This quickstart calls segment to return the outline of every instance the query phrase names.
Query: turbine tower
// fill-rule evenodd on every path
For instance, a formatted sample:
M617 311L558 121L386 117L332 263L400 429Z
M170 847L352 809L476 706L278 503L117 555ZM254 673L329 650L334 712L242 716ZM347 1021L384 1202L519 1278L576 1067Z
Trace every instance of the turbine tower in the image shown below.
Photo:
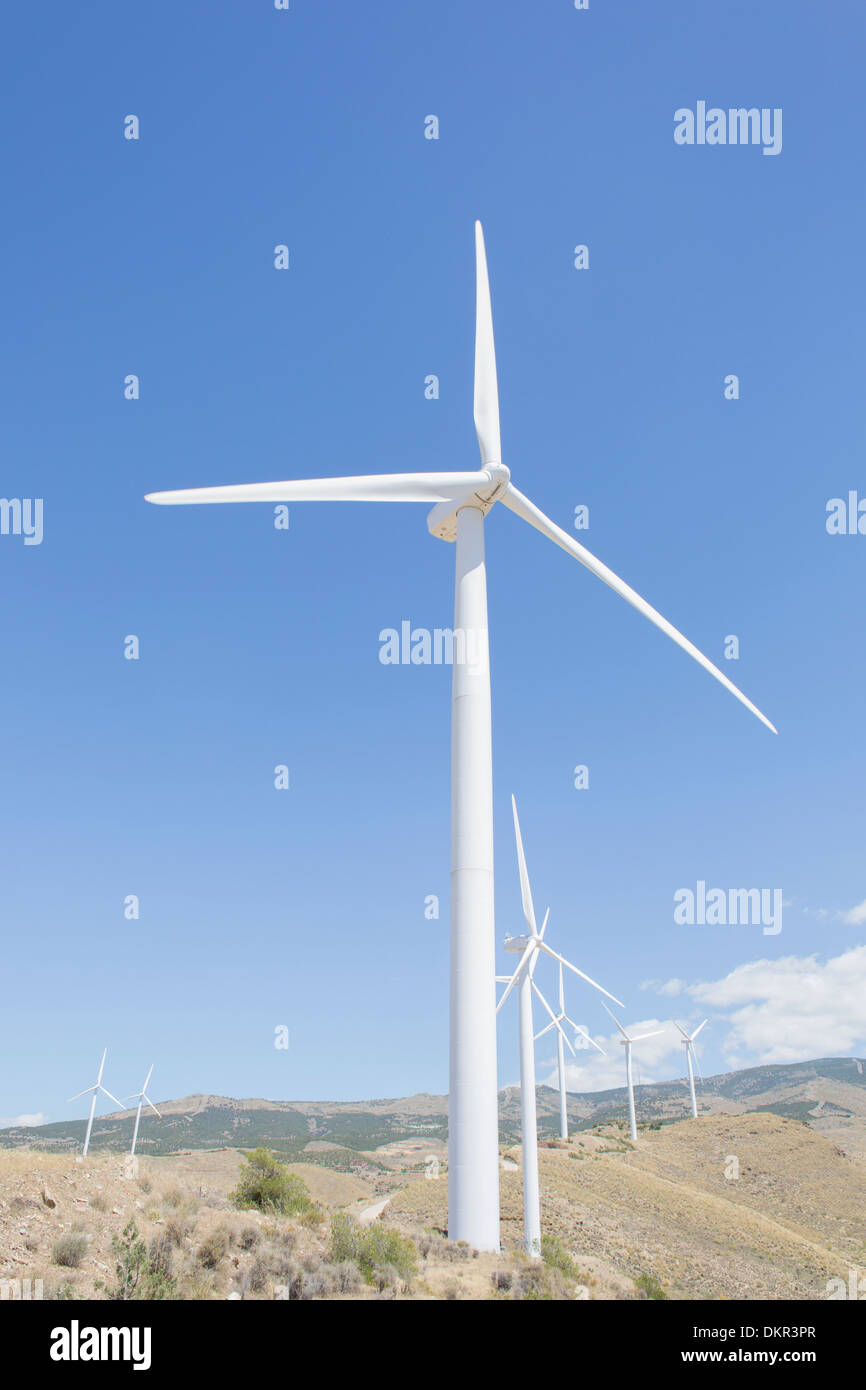
M512 802L523 911L529 930L529 936L505 938L505 950L514 953L521 952L520 960L497 1005L498 1013L514 987L519 988L519 1024L521 1092L521 1128L523 1168L524 1236L527 1253L533 1258L540 1256L541 1242L540 1203L538 1173L537 1127L532 999L533 990L538 996L562 1036L563 1030L534 981L533 976L539 954L545 952L609 998L620 1004L610 993L552 949L544 940L549 914L547 910L540 932L537 927L515 800L512 795Z
M489 283L481 224L476 222L476 312L474 418L481 458L480 471L389 474L253 483L151 493L146 500L161 504L255 502L420 502L435 504L426 521L432 536L455 543L455 630L464 636L473 661L455 659L452 676L449 1165L449 1237L486 1251L499 1249L498 1136L495 1014L492 758L491 710L484 531L486 514L499 501L603 581L701 665L774 733L773 725L709 659L620 578L559 527L513 486L501 456L498 396Z
M127 1097L128 1100L137 1099L138 1103L130 1153L134 1157L142 1109L145 1102L161 1120L161 1114L152 1102L146 1092L154 1067L152 1063L140 1092Z
M88 1150L94 1116L97 1097L100 1091L113 1101L120 1111L124 1108L121 1102L108 1091L101 1083L107 1052L107 1047L102 1055L95 1084L72 1097L67 1103L71 1103L85 1095L92 1093L92 1098L89 1116L84 1143L82 1157L86 1157Z
M697 1109L694 1074L694 1067L697 1063L697 1058L694 1049L694 1041L707 1022L706 1018L697 1028L694 1033L690 1035L675 1020L676 1026L682 1035L687 1060L692 1114L693 1118L697 1118Z
M557 1049L558 1081L560 1104L560 1139L568 1140L567 1102L565 1070L564 1046L568 1045L573 1055L576 1056L574 1048L567 1038L561 1025L564 1021L591 1046L605 1056L604 1049L599 1046L584 1028L574 1022L565 1012L563 964L559 963L559 1012L555 1016L550 1009L551 1021L536 1036L537 1041L553 1027L557 1027Z
M633 1142L637 1142L637 1133L631 1049L634 1043L662 1034L664 1030L657 1030L644 1034L630 1036L609 1009L603 1004L605 1009L622 1035L622 1044L625 1048L627 1086L630 1129L631 1137Z

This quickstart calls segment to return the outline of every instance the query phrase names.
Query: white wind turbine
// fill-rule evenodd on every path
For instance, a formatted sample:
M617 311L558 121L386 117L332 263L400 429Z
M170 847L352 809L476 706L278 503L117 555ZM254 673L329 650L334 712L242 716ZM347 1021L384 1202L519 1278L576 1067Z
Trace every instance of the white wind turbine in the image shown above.
M133 1133L130 1153L134 1156L143 1103L147 1103L160 1120L161 1114L152 1102L146 1092L154 1067L152 1063L141 1091L128 1097L127 1100L137 1099L138 1103Z
M694 1074L694 1066L698 1066L699 1073L700 1071L694 1047L695 1039L708 1021L706 1018L695 1030L690 1036L675 1019L675 1023L683 1038L683 1043L686 1053L689 1079L691 1106L693 1118L697 1118L697 1107Z
M636 1143L637 1133L631 1050L634 1043L653 1037L661 1035L665 1029L657 1030L643 1034L630 1036L609 1009L603 1004L605 1009L622 1035L622 1044L625 1048L626 1069L630 1130L632 1141Z
M565 1069L564 1046L568 1045L573 1055L576 1056L575 1049L567 1038L561 1025L564 1021L591 1046L605 1056L604 1049L599 1046L584 1028L574 1022L565 1012L563 964L559 963L559 1012L555 1015L548 1009L551 1014L551 1022L536 1035L536 1041L547 1033L552 1027L557 1027L557 1048L558 1082L560 1102L560 1139L568 1140L567 1102Z
M69 1104L85 1095L92 1093L92 1099L84 1143L82 1157L86 1157L88 1150L98 1093L101 1091L113 1101L119 1110L124 1109L123 1104L104 1087L101 1082L107 1051L107 1047L102 1055L95 1084L69 1099Z
M524 1234L527 1253L532 1257L539 1256L541 1245L540 1203L538 1173L537 1130L532 992L538 996L562 1038L565 1032L535 983L533 976L539 953L547 954L615 1002L621 1002L549 946L544 940L549 914L549 908L545 915L540 931L537 926L515 800L512 795L512 803L523 911L529 930L529 936L509 937L504 942L506 951L522 954L512 977L496 977L507 985L497 1005L498 1013L514 987L519 987L519 1019L524 1220Z
M482 466L479 471L388 474L242 484L151 493L146 500L159 504L328 501L434 503L426 521L432 536L455 543L455 630L472 640L473 661L455 660L452 677L450 1055L449 1110L449 1236L486 1251L499 1249L498 1147L495 1000L491 711L484 532L485 516L499 501L581 563L682 648L775 733L773 726L715 665L639 595L516 489L501 458L498 394L488 273L481 224L476 222L476 313L474 415Z

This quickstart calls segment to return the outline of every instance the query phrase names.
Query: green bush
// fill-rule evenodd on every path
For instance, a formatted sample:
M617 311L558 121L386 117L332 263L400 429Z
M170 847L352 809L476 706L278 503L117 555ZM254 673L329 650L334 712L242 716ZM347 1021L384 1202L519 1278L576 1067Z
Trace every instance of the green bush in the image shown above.
M575 1263L563 1246L559 1238L553 1235L543 1235L541 1242L541 1254L545 1265L558 1270L568 1278L577 1279L580 1271Z
M52 1258L54 1263L62 1267L77 1268L81 1263L87 1251L88 1243L86 1237L82 1234L68 1234L58 1238L53 1247Z
M228 1196L239 1209L252 1209L284 1215L315 1216L318 1210L301 1178L287 1172L284 1165L278 1161L267 1148L258 1148L248 1154L243 1164L239 1184Z
M377 1223L365 1228L347 1214L339 1213L332 1219L329 1258L332 1264L338 1265L345 1261L352 1261L358 1268L365 1281L371 1284L377 1283L389 1266L403 1281L409 1281L416 1270L416 1250L412 1241Z
M645 1298L652 1300L667 1300L668 1296L661 1284L651 1275L643 1272L635 1281L636 1287Z

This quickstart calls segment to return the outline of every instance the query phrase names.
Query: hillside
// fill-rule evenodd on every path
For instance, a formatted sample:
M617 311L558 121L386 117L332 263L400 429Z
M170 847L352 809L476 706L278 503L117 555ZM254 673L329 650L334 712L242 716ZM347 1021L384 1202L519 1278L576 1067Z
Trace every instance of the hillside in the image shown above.
M383 1166L381 1147L415 1141L429 1154L447 1141L447 1097L422 1094L397 1100L378 1099L355 1102L294 1102L201 1095L156 1102L164 1118L143 1113L138 1142L139 1154L162 1155L184 1150L266 1146L287 1156L345 1171L367 1170L370 1175ZM706 1078L698 1092L701 1113L730 1114L765 1112L802 1121L853 1155L866 1158L866 1067L860 1058L832 1058L787 1065L762 1066ZM0 1129L0 1148L28 1147L69 1153L82 1144L86 1121L76 1118L39 1127ZM684 1081L637 1086L637 1105L640 1124L666 1125L684 1118L689 1105ZM570 1128L580 1130L626 1119L626 1089L568 1095ZM134 1112L129 1110L95 1118L91 1150L122 1152L130 1145ZM503 1143L516 1142L520 1133L519 1088L507 1088L500 1093L500 1136ZM558 1131L558 1096L553 1090L538 1087L539 1135L553 1138Z
M428 1151L423 1141L390 1144L374 1153L379 1166L369 1180L304 1161L290 1167L307 1185L319 1209L307 1218L265 1216L235 1209L228 1194L238 1179L241 1155L236 1148L194 1151L136 1161L103 1150L83 1160L68 1152L0 1150L0 1279L42 1279L47 1298L102 1297L115 1276L115 1242L131 1218L149 1250L176 1277L178 1296L187 1299L360 1298L453 1299L528 1298L631 1300L649 1296L673 1299L825 1299L828 1280L866 1271L866 1166L796 1119L755 1112L733 1115L709 1114L642 1131L634 1147L618 1125L601 1125L539 1146L542 1230L561 1242L555 1265L530 1267L522 1250L522 1194L519 1146L503 1149L501 1174L502 1254L485 1256L446 1241L447 1180L444 1162L421 1177L418 1162ZM343 1211L413 1243L416 1269L410 1277L396 1278L388 1265L367 1284L332 1251L331 1220ZM61 1254L71 1245L78 1251L72 1262Z

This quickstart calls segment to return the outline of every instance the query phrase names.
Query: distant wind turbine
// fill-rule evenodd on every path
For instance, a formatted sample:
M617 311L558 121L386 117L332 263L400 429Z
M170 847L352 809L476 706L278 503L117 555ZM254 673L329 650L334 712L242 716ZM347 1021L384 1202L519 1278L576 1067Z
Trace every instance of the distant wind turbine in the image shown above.
M138 1103L133 1133L130 1153L134 1156L135 1152L138 1131L143 1104L146 1102L160 1120L161 1115L146 1093L154 1067L152 1063L140 1092L127 1097L128 1100L137 1099Z
M653 1037L661 1035L665 1029L657 1030L644 1034L630 1036L605 1004L603 1006L622 1035L622 1044L625 1048L626 1070L630 1129L632 1141L636 1143L637 1135L634 1088L632 1070L632 1047L634 1043Z
M574 1048L567 1038L561 1025L565 1022L584 1038L586 1042L602 1054L606 1055L603 1048L599 1046L584 1028L577 1024L565 1013L563 963L559 962L559 1012L555 1015L548 1009L552 1021L536 1035L536 1040L542 1037L553 1027L557 1028L558 1080L560 1103L560 1138L564 1140L568 1139L568 1125L564 1048L567 1044L575 1057L576 1055Z
M538 931L515 800L512 795L512 803L523 912L529 931L529 936L505 938L505 951L522 954L513 975L506 978L507 984L497 1006L498 1013L514 988L519 987L519 1017L524 1219L524 1236L527 1253L532 1257L540 1256L541 1236L537 1141L537 1122L532 997L533 991L540 998L560 1034L564 1036L561 1024L554 1016L533 979L534 970L540 952L549 955L616 1003L621 1002L550 947L544 939L549 915L549 908Z
M697 1108L694 1073L694 1066L697 1065L700 1074L700 1070L694 1047L695 1039L708 1021L706 1018L697 1028L694 1033L690 1035L675 1021L676 1026L682 1035L687 1060L690 1091L691 1106L693 1118L697 1118Z
M449 1236L483 1250L498 1250L500 1241L495 1000L495 961L491 707L484 529L486 514L499 501L594 574L694 659L773 732L775 727L717 667L633 589L556 524L510 482L510 469L502 463L498 392L488 271L481 223L476 223L476 306L474 418L482 465L479 471L399 473L254 483L154 492L146 500L160 504L253 502L412 502L434 504L426 523L433 537L456 542L454 627L474 656L471 661L455 659L452 672L450 1056L449 1105Z
M84 1143L82 1157L86 1157L88 1150L98 1093L103 1092L121 1111L124 1107L121 1102L108 1091L101 1083L107 1052L107 1047L102 1055L95 1084L72 1097L67 1103L71 1103L85 1095L93 1093Z

